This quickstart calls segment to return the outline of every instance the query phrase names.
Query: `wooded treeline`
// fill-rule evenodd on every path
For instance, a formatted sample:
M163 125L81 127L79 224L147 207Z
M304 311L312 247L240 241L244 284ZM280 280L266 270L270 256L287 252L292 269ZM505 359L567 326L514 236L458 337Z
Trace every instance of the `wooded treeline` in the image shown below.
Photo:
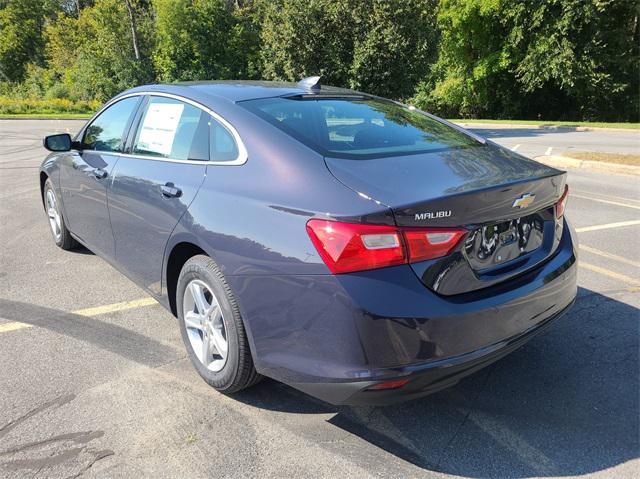
M309 75L322 74L324 83L353 88L405 101L446 117L511 118L557 120L638 121L640 106L640 3L636 0L0 0L0 95L6 98L82 101L106 99L124 89L143 83L209 79L263 79L296 80Z

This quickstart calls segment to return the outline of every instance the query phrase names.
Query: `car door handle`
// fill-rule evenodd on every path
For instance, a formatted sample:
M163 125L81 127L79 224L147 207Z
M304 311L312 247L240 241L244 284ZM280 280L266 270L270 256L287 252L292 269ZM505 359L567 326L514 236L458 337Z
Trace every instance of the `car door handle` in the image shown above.
M176 187L175 186L172 182L169 182L164 185L161 188L162 193L164 197L173 198L180 197L182 193L181 189Z
M107 177L108 175L107 171L101 168L97 168L92 171L92 172L96 179L103 179Z

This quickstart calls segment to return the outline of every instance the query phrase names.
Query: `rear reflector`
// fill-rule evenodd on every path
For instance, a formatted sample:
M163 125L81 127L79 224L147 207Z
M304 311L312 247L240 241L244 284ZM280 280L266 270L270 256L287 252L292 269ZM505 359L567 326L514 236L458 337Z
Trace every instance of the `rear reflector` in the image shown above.
M556 204L556 217L559 219L563 217L568 199L569 188L568 185L565 185L565 189L563 194L560 199Z
M398 228L391 226L359 224L313 219L307 223L308 234L321 257L332 273L336 274L373 269L436 258L448 255L455 247L466 233L465 229L423 228Z
M401 387L405 385L410 382L410 379L397 379L393 380L389 380L371 386L365 389L370 391L372 390L376 391L383 390L396 389Z

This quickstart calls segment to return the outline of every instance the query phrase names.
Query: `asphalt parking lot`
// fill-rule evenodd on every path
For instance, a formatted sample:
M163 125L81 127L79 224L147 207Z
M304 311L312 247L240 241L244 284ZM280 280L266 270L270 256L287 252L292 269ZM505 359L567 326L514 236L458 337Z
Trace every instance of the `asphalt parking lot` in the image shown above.
M580 234L579 300L573 309L550 329L513 354L451 388L424 399L387 407L334 407L270 380L231 398L210 389L193 370L185 353L175 319L133 284L89 251L63 252L52 241L39 196L37 169L45 153L40 144L44 133L77 130L80 121L0 121L0 477L265 477L532 477L587 476L616 478L637 477L640 469L640 344L639 340L640 274L640 191L637 177L570 171L571 194L567 214ZM598 132L589 132L596 143Z

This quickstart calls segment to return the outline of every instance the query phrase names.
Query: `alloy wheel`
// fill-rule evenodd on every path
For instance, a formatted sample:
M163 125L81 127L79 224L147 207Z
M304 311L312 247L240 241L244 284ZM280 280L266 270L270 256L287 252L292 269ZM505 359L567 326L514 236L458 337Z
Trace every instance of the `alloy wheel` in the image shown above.
M221 307L215 295L212 291L203 281L195 279L188 283L183 296L183 319L185 323L187 334L193 351L201 363L208 369L214 372L220 371L226 363L228 352L227 332Z
M53 190L49 189L46 192L46 201L47 213L49 220L51 229L54 236L56 242L59 243L61 239L62 232L61 223L61 219L60 214L58 210L57 202Z

